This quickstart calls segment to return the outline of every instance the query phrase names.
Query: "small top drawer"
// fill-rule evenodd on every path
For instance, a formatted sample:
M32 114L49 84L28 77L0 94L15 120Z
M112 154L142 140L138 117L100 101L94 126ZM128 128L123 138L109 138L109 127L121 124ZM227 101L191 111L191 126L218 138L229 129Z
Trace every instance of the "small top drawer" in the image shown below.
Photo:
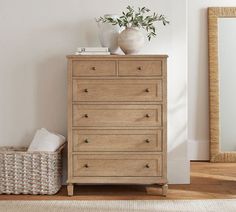
M84 77L95 76L115 76L116 74L116 62L114 61L107 61L91 60L85 61L87 60L82 61L78 60L79 61L73 61L72 66L72 76L80 76Z
M119 61L119 76L162 76L162 61L160 60L146 61L134 60L131 60L127 61Z

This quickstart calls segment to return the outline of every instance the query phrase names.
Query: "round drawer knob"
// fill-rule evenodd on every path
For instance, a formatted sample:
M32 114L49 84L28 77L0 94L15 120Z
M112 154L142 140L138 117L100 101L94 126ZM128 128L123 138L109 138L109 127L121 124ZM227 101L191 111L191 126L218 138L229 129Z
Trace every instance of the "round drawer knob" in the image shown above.
M145 140L146 143L150 143L150 140L148 139Z
M149 164L146 164L145 166L146 168L150 168Z
M149 93L151 91L149 90L151 89L147 88L146 87L145 92Z
M89 140L87 139L84 140L85 143L89 143Z
M85 114L84 117L87 118L88 118L88 114Z
M148 114L146 114L145 117L148 118L151 116Z
M92 67L92 70L96 70L96 67Z
M142 67L140 66L136 69L141 70L142 70Z
M89 167L88 164L85 164L84 167L87 168Z
M84 89L84 92L87 93L88 93L88 89Z

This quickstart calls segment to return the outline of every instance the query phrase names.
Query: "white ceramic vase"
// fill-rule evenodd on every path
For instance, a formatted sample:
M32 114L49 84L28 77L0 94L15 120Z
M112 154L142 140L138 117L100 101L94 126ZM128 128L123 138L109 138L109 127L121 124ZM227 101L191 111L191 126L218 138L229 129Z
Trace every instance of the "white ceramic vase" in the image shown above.
M97 22L99 31L99 36L100 42L103 48L104 47L108 47L110 52L114 54L118 53L120 49L119 50L118 41L118 37L121 30L121 29L118 25L114 25L107 23L105 23ZM120 17L117 15L107 14L103 16L109 17L116 18Z
M121 32L118 38L118 44L119 46L125 54L135 54L139 52L144 45L145 43L145 36L140 29L139 29L132 27L127 27L126 29Z

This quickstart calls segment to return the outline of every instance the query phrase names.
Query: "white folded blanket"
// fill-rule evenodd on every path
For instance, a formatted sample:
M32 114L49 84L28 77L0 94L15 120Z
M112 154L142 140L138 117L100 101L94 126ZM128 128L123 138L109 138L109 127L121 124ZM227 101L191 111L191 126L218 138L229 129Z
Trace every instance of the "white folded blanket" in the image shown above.
M43 128L42 128L38 130L37 131L28 149L29 152L40 151L48 151L52 152L56 151L59 147L65 143L65 137L61 135L52 133Z

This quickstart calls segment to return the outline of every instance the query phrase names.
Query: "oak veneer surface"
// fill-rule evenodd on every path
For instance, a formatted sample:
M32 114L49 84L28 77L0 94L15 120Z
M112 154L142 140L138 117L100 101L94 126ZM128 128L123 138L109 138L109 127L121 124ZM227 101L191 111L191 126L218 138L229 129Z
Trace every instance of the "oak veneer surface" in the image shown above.
M162 66L162 61L160 60L147 61L143 60L139 60L138 63L138 67L137 65L137 61L133 60L135 61L119 61L119 75L122 76L162 76L163 71Z
M148 184L147 192L157 191L157 185L162 186L163 195L165 195L167 190L167 170L166 166L167 162L166 152L167 132L167 55L140 55L138 56L68 56L68 172L68 194L73 196L73 185L78 184Z
M94 177L92 176L99 177L134 177L132 176L139 177L149 177L162 176L162 170L161 155L156 155L155 158L153 156L148 158L144 155L132 155L132 157L129 155L119 155L115 154L111 155L84 155L75 154L73 157L74 170L73 175L75 177ZM105 167L102 170L101 167ZM86 164L86 167L83 166Z
M116 62L114 61L108 61L92 60L88 63L87 61L81 60L76 60L72 62L73 64L72 76L96 76L98 77L103 76L115 76L116 74Z
M158 101L162 101L163 94L162 89L162 80L104 80L73 80L73 101L88 102L102 101L123 102L149 101L151 102Z
M73 152L99 151L103 152L106 151L117 151L128 152L126 151L143 152L162 151L162 130L73 130L72 134L73 134Z
M191 162L191 183L187 185L169 185L168 194L166 197L155 195L157 196L152 196L147 194L144 186L124 185L126 186L118 185L87 185L83 186L75 187L74 196L68 198L66 186L63 186L57 194L52 196L48 195L0 195L0 200L147 200L186 199L236 199L236 163L220 163L198 162Z
M162 119L162 105L84 105L74 104L72 107L73 115L72 119L72 123L74 127L107 127L111 126L118 127L124 127L128 126L133 127L146 127L144 126L153 127L161 127L163 122Z

